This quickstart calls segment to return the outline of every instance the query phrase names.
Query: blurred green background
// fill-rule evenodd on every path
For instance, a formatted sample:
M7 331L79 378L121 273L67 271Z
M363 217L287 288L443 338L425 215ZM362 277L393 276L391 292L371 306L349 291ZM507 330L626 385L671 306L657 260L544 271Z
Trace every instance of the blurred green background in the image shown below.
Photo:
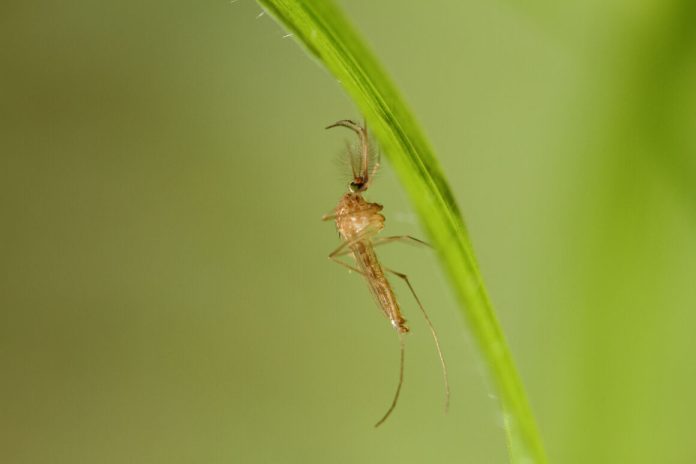
M350 134L322 130L329 122L360 117L336 81L314 62L251 0L204 2L4 1L0 6L0 461L4 463L505 463L507 458L501 411L432 251L397 245L382 249L385 263L409 275L436 324L450 368L453 394L450 414L443 414L440 371L432 342L407 290L395 283L414 332L408 339L406 382L397 411L381 429L372 428L390 402L398 370L398 338L373 303L363 281L325 259L338 242L333 226L319 221L346 189L346 176L334 164ZM696 9L694 0L429 2L351 0L340 3L391 74L431 138L465 216L494 303L529 394L552 463L696 463L693 423L696 385ZM387 162L367 199L384 203L388 234L423 234Z

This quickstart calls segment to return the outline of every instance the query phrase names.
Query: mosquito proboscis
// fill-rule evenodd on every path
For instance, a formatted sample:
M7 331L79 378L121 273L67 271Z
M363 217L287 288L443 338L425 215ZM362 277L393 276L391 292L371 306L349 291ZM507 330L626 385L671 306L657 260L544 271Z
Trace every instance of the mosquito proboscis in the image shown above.
M340 120L326 128L344 127L353 131L358 135L360 142L360 153L351 153L352 180L349 185L349 191L342 196L333 213L324 216L323 221L334 220L341 240L341 245L329 254L329 258L342 266L363 276L378 305L399 336L400 348L400 357L399 378L396 391L389 409L374 427L380 426L390 416L397 404L403 383L404 375L405 342L403 337L410 331L402 314L400 307L386 273L391 273L405 282L424 316L434 340L443 373L445 389L445 411L448 407L450 392L447 370L437 334L433 325L407 275L382 266L374 250L376 246L399 241L428 245L422 241L408 235L374 238L384 227L385 218L380 212L384 207L377 203L370 203L363 198L363 194L370 186L379 167L379 162L370 163L370 149L367 128L349 120ZM338 258L351 255L355 262L355 266Z

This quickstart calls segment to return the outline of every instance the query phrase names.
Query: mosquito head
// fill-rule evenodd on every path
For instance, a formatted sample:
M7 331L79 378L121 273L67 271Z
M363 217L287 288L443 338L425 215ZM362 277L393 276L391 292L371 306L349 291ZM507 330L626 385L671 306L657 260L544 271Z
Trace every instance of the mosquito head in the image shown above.
M356 177L349 185L349 191L352 193L358 193L367 190L368 185L366 181L361 177Z

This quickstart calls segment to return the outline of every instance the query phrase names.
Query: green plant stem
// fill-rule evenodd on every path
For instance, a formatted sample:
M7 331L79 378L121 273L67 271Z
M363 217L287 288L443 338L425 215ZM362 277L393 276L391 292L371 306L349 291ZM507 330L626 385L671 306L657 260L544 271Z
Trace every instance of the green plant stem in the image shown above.
M260 4L291 31L294 35L341 83L365 116L411 199L449 277L478 346L498 392L504 413L511 463L545 463L546 459L538 431L524 390L485 288L463 220L435 156L414 118L386 74L336 6L331 0L259 0Z

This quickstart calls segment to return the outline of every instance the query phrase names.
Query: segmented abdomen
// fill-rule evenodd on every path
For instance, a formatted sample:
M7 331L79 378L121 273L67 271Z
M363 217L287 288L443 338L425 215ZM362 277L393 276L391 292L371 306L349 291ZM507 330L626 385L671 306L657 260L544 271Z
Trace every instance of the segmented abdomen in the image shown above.
M370 242L366 240L355 243L350 247L360 270L363 272L371 292L382 310L390 321L393 327L400 333L405 333L409 331L406 325L406 321L402 316L399 305L389 282Z

